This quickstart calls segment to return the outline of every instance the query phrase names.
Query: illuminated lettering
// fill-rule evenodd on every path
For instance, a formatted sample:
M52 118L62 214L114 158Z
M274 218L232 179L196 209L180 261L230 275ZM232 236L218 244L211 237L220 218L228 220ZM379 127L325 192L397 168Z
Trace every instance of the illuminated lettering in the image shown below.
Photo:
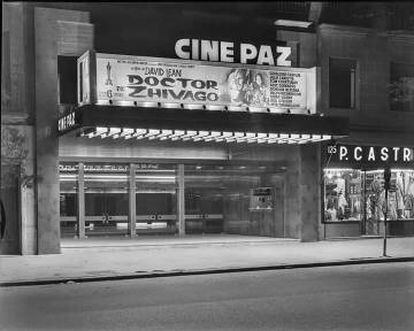
M384 147L382 148L381 149L381 160L383 161L387 161L389 157L388 150L388 148Z
M262 45L259 50L258 61L257 59L257 64L261 65L263 64L274 65L274 61L272 51L270 46L266 45Z
M235 62L235 58L240 59L240 63L249 63L265 65L291 66L291 60L289 60L292 51L290 47L280 46L272 47L268 45L255 45L248 43L233 44L233 42L213 40L191 39L186 38L177 40L175 44L175 52L178 57L182 59L186 59L210 61Z
M165 72L164 69L160 68L158 68L146 67L145 70L145 75L154 75L163 76Z
M208 80L206 82L206 87L207 89L211 89L212 88L217 90L218 89L217 87L217 83L216 81Z
M354 158L356 161L360 161L362 159L362 155L357 153L362 153L362 147L358 147L360 146L356 147L355 146L354 153Z
M189 47L190 45L190 40L188 39L181 39L177 41L175 45L175 52L178 57L184 59L190 59L190 52L183 49L185 47Z
M207 97L208 100L213 102L218 100L219 96L215 93L209 93L208 92Z
M220 61L223 62L234 62L234 48L233 50L234 44L231 42L221 42L220 47Z
M194 97L192 91L186 91L183 97L183 100L190 99L194 101Z
M398 159L398 151L401 149L398 147L393 147L394 155L394 161L397 161Z
M141 76L137 75L128 75L128 82L131 84L135 84L139 85L143 83L143 78L142 80Z
M369 148L368 161L375 161L375 154L374 147L371 147Z
M185 91L186 90L179 90L181 91L177 94L173 91L175 90L169 90L170 95L175 99L182 99L184 95Z
M219 59L219 42L217 41L201 40L201 60L212 61L218 61Z
M388 166L397 167L402 164L407 165L414 165L414 149L407 147L370 146L346 145L339 145L333 146L328 146L326 156L329 157L328 160L334 164L336 162L342 166L362 166L370 164L371 167L375 165L379 169Z
M339 159L342 160L345 158L348 152L347 148L344 146L340 146L339 151Z
M177 80L177 81L181 82L183 88L186 88L187 86L187 82L188 82L192 79L179 78L175 80Z
M197 60L199 59L199 40L197 39L192 39L192 59Z
M174 79L170 78L162 78L160 82L162 86L167 87L173 87L174 85L170 85L166 83L172 83L172 84L176 81Z
M145 95L140 95L140 93L146 90L146 86L142 86L138 85L139 86L132 85L126 86L134 91L129 93L129 96L134 97L145 97Z
M162 94L161 89L148 89L148 97L153 98L155 96L159 98L161 98L162 97L161 92Z
M72 127L76 124L75 119L75 113L73 112L59 119L58 124L58 131L63 131L68 129Z
M198 79L194 80L189 78L168 78L170 77L159 78L155 76L148 76L143 78L139 75L128 75L128 80L130 84L127 88L131 89L129 96L138 98L147 97L151 98L168 99L171 97L176 100L192 100L203 101L207 100L212 101L217 101L219 97L217 93L204 91L195 92L187 89L208 90L212 89L217 90L218 82L211 80L202 80ZM179 87L183 89L177 91L173 89L169 89L151 88L158 86L173 88ZM148 70L148 72L152 72L152 70Z
M205 81L201 80L193 80L191 83L191 85L192 87L197 89L201 89L205 88L206 84Z
M159 79L157 77L151 76L147 76L149 77L145 77L144 82L149 85L151 86L155 86L159 84Z
M252 60L256 58L257 54L257 50L255 46L251 44L243 43L241 43L240 48L240 62L243 63L247 63L248 60Z
M206 93L204 92L197 92L194 94L194 98L198 101L205 101L206 99Z
M410 149L408 148L403 148L403 161L405 162L409 162L410 160Z
M281 53L280 56L277 57L277 66L291 66L291 61L286 59L291 55L291 49L292 48L288 47L277 46L277 53Z

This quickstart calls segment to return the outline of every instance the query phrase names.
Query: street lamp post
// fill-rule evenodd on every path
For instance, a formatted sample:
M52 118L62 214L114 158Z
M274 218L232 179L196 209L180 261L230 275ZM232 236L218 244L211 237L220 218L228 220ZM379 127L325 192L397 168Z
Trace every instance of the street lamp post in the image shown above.
M384 168L384 178L385 198L385 208L384 223L383 244L383 256L385 257L388 255L386 254L387 248L387 226L388 206L388 192L390 187L391 171L389 167Z

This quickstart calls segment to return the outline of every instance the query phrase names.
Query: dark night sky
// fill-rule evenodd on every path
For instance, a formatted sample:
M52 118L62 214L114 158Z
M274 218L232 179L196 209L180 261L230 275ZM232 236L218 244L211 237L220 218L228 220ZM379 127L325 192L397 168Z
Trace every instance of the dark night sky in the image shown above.
M36 2L37 6L88 11L95 28L95 48L99 52L148 56L175 57L174 46L177 39L186 38L208 39L238 42L248 42L258 45L263 44L276 45L276 27L272 24L276 19L285 18L300 20L308 20L309 2L277 1L219 1L155 2L151 1L143 2L111 2ZM369 27L377 15L372 15L376 2L344 2L334 1L326 4L321 17L322 22L342 24L349 24ZM402 23L409 28L414 28L414 6L408 2L387 2L386 14L390 16L390 21L397 25Z
M276 28L273 24L274 20L279 17L274 1L267 2L145 2L115 3L111 2L103 3L42 3L42 6L89 11L91 16L91 21L95 26L95 47L98 52L141 55L146 56L175 57L174 46L177 39L186 38L208 39L238 42L250 42L257 45L263 44L276 45ZM283 17L289 17L299 19L306 19L306 12L284 13Z

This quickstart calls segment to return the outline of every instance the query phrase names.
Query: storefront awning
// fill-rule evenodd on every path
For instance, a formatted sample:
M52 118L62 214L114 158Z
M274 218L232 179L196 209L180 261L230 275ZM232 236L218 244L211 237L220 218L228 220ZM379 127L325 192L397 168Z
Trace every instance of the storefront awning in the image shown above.
M123 139L138 139L183 141L229 143L234 142L243 143L279 143L300 144L324 141L339 137L347 136L349 132L349 121L345 118L313 115L259 113L200 110L153 108L97 105L87 105L77 108L72 112L59 119L58 126L59 136L74 130L78 136L91 138L98 137L104 138L109 137Z

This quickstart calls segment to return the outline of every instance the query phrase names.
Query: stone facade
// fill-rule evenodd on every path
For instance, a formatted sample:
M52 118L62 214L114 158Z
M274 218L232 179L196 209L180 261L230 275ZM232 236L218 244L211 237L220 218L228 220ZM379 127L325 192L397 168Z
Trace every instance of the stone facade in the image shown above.
M215 160L258 160L278 164L286 168L285 174L266 180L273 183L283 195L284 236L313 242L322 238L321 217L321 166L319 145L244 149L204 146L145 144L134 146L123 145L121 150L115 142L97 145L91 141L79 140L73 137L58 138L56 125L59 107L57 61L57 56L78 56L88 49L93 49L96 36L93 25L89 23L90 12L38 7L32 3L3 3L2 110L2 197L6 210L6 234L1 243L0 252L20 254L47 254L60 252L58 160L101 160L105 158L135 161L157 158ZM391 62L404 63L414 65L414 38L412 34L362 28L320 24L314 32L276 31L275 40L284 41L293 48L294 59L298 67L320 67L317 91L317 110L325 115L342 116L350 119L352 132L343 142L414 146L414 112L400 112L390 111L388 90ZM356 109L334 109L329 107L329 61L330 57L355 59L357 63L356 100Z

